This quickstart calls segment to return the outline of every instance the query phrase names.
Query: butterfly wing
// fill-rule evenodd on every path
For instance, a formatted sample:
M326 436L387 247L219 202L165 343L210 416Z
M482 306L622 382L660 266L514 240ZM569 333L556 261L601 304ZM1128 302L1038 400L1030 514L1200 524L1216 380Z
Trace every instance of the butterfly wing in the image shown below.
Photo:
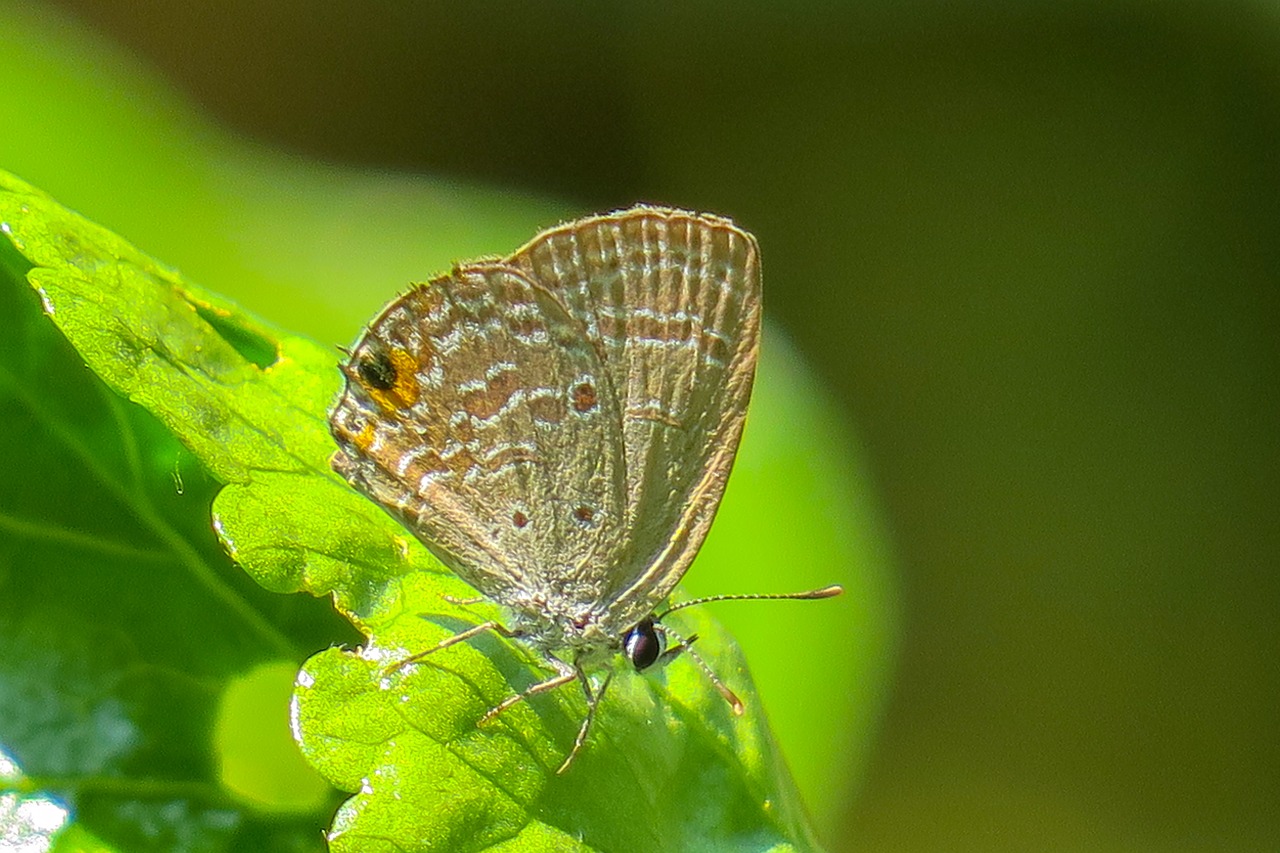
M434 554L480 592L515 609L541 614L545 598L554 596L570 611L594 598L594 588L578 586L581 566L607 561L620 547L624 464L614 395L597 349L560 301L518 270L494 261L463 266L395 300L370 326L351 352L345 390L329 419L340 448L332 466L362 492L407 526Z
M675 586L700 548L718 507L735 456L745 417L757 360L761 309L761 285L758 246L751 235L719 217L644 206L613 214L579 220L541 234L506 261L555 293L598 343L603 367L618 398L625 458L624 558L601 577L597 605L615 633L647 615Z

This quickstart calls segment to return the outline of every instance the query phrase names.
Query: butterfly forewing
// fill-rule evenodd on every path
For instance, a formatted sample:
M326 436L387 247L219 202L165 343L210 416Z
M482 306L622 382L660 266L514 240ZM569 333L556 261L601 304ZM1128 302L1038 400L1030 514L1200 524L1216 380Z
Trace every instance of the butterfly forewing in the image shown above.
M703 541L722 496L741 433L756 364L760 321L760 269L755 239L722 218L644 207L605 216L588 218L545 232L508 260L558 295L598 348L621 414L625 461L624 562L601 573L597 600L618 630L644 616L675 587Z
M341 449L333 466L359 489L406 524L437 556L480 592L519 609L539 610L536 592L553 590L567 603L590 601L594 590L577 588L583 567L617 559L622 535L624 461L615 396L598 350L560 301L517 269L495 262L465 265L401 298L375 320L353 351L346 369L349 384L330 420Z

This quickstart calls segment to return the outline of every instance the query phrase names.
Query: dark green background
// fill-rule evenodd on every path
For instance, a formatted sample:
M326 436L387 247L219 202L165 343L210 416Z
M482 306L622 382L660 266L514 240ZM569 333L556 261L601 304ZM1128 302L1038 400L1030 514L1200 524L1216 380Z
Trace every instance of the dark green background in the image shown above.
M308 2L189 4L127 0L67 0L59 4L146 57L219 120L260 141L329 160L415 170L565 198L585 210L649 199L731 214L762 237L770 316L789 331L867 447L902 567L904 635L893 692L870 766L845 817L846 850L1265 850L1280 844L1280 643L1278 309L1280 305L1280 11L1260 3L832 3Z

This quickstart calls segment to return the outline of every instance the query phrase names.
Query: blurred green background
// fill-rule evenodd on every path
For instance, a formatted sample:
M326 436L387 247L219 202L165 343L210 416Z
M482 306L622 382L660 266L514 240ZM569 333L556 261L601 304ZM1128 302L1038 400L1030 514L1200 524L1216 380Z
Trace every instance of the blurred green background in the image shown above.
M219 123L269 149L370 169L363 198L381 205L379 170L405 170L509 193L492 215L522 241L531 210L605 209L644 199L730 214L761 236L769 317L789 335L846 423L832 440L862 442L900 566L902 637L887 704L868 758L821 821L834 850L1273 850L1280 846L1280 523L1280 202L1280 10L1264 2L716 3L694 0L674 4L303 2L184 4L122 0L62 0L47 7L134 52ZM331 232L290 235L283 210L327 195L322 172L280 198L279 228L269 229L271 198L207 214L220 225L241 217L245 229L181 259L184 272L209 286L229 243L270 240L293 279L276 270L245 270L284 285L240 301L322 339L347 339L356 320L322 297L300 322L287 309L324 257L303 248L360 241L360 222L333 222ZM98 149L79 175L64 165L0 163L127 236L146 231L145 249L167 260L165 234L191 228L192 209L166 197L167 181L221 181L201 164L157 156L161 171L120 169L132 193L155 196L153 211L98 210L75 197L105 153ZM448 256L417 270L384 269L368 257L367 276L405 282L474 252L461 225ZM160 101L131 107L162 115L176 106ZM32 121L55 121L31 103Z

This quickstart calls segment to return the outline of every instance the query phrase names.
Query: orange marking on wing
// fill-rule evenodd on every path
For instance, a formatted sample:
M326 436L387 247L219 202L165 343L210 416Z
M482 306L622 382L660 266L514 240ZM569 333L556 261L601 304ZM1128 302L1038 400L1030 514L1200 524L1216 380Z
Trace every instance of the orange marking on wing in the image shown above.
M414 405L420 397L421 390L416 375L420 367L420 361L407 351L402 349L392 349L387 356L393 368L394 381L391 387L384 390L368 388L370 395L385 412L407 409ZM433 354L428 350L424 350L421 360L422 367L428 365Z
M359 433L353 436L351 440L358 450L367 454L373 443L375 435L375 429L373 423L369 422L363 427Z

